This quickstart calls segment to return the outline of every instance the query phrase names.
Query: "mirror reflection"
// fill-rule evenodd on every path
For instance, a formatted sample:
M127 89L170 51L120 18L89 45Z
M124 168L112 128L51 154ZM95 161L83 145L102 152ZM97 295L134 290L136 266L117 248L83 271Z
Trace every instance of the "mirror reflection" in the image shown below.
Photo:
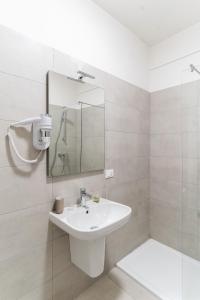
M105 119L104 94L104 89L80 80L73 79L51 71L48 74L48 109L49 113L52 117L53 123L53 127L51 144L48 153L48 176L60 176L77 174L87 172L102 170L104 169L104 155L105 125L104 127Z

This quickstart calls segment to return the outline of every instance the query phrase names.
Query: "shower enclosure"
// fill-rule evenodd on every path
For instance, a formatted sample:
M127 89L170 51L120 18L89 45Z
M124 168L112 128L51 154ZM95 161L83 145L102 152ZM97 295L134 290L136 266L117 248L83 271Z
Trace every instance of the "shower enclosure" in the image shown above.
M182 300L195 300L200 299L200 188L200 109L200 66L195 66L191 65L188 69L183 71L181 75L180 100L180 118L181 150L181 192L180 221L180 244L181 252L194 259L189 263L188 258L182 254Z
M151 136L150 173L150 234L153 240L159 241L160 245L153 242L151 246L157 249L156 261L152 269L155 274L154 287L159 289L161 286L155 278L163 278L162 287L164 288L157 294L161 299L180 300L200 300L200 71L200 66L195 65L195 67L188 64L188 68L180 72L180 80L179 85L155 92L151 94ZM162 245L166 245L166 257L168 261L161 272L155 265L159 259L163 263L162 249ZM146 269L142 275L147 274ZM149 250L145 253L149 256ZM146 279L151 280L151 277Z

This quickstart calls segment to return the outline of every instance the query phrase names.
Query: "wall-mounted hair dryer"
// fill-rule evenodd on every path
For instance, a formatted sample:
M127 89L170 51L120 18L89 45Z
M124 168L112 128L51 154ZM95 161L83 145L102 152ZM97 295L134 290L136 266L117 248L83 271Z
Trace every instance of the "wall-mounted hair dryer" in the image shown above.
M11 144L18 158L24 162L33 164L34 163L38 162L38 160L42 152L48 148L50 144L51 133L52 129L52 119L49 115L45 114L47 115L40 115L40 117L30 118L25 119L11 124L10 125L9 129L8 127L8 132L7 134ZM12 136L9 130L12 127L19 127L29 125L32 124L33 141L33 145L35 149L40 150L39 154L37 156L34 160L28 160L22 157L18 151L15 144Z

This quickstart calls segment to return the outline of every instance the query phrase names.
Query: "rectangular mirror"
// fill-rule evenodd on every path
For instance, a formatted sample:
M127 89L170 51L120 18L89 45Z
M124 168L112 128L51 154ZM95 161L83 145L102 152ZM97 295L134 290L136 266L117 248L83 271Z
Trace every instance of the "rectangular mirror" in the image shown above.
M50 71L48 74L48 112L52 117L53 126L51 142L48 152L47 159L47 170L48 176L59 176L72 175L87 172L103 170L105 162L105 115L104 94L104 90L100 87L87 83L81 80L75 79Z

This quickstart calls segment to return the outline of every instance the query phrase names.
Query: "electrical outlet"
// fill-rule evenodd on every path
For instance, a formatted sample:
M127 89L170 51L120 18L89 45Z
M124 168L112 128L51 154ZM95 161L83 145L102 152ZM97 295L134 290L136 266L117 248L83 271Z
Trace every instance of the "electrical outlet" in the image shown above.
M106 180L107 179L114 177L114 170L112 169L106 169L104 172Z

